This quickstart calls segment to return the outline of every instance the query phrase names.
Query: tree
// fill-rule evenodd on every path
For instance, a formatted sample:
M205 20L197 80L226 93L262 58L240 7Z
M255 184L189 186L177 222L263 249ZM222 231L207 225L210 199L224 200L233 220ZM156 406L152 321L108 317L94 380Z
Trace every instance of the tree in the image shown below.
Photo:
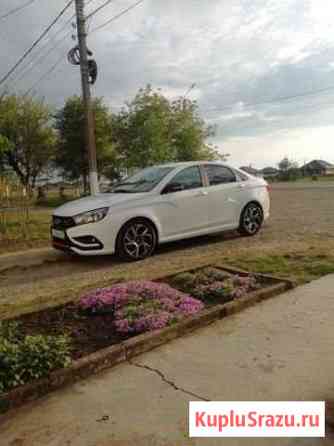
M286 172L290 169L294 167L294 163L292 161L291 162L287 156L280 161L278 165L280 171L281 170L282 172Z
M64 106L56 115L56 128L59 133L59 141L56 159L56 163L63 171L65 175L72 180L76 180L82 177L84 184L85 191L87 191L88 159L85 140L85 125L84 108L81 98L77 96L73 96L67 100ZM95 119L95 128L98 170L100 174L111 171L117 164L117 155L112 141L111 132L111 114L100 97L92 102L92 106Z
M172 136L172 143L176 150L176 161L186 161L209 160L220 158L220 155L214 147L206 143L206 139L214 135L214 128L211 126L207 126L203 119L199 117L197 103L188 99L181 98L172 102L171 132Z
M298 166L298 163L291 161L287 156L280 161L278 165L280 172L279 176L280 180L285 181L293 181L297 179L301 174L300 170Z
M56 139L56 135L52 127L52 119L51 110L41 101L25 96L10 95L2 97L0 103L0 164L7 165L11 167L17 175L22 185L30 189L35 187L36 179L41 172L47 167L54 154Z
M185 161L216 158L217 155L213 148L206 144L205 139L212 134L212 128L208 127L198 114L197 103L186 99L170 101L158 91L154 91L149 85L145 89L140 89L133 101L117 115L113 115L113 138L118 150L122 157L125 167L143 167L154 164L171 161Z

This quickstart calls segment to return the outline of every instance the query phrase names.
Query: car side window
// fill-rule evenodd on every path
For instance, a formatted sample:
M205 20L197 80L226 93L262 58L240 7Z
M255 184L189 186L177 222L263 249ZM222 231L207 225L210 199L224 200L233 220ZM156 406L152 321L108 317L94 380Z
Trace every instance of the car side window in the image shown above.
M237 181L235 173L230 169L228 167L216 165L206 165L205 168L209 183L210 186L218 185L221 184L232 183Z
M174 176L174 177L168 184L164 189L163 193L169 193L199 188L203 187L202 179L199 167L197 166L193 166L184 169L180 172Z

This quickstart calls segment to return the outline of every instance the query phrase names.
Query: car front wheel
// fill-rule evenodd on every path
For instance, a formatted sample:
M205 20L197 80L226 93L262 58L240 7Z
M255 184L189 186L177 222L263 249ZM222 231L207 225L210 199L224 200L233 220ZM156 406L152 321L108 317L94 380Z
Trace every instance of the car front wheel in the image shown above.
M239 232L244 235L251 236L255 235L261 228L264 220L263 211L260 205L256 203L249 203L244 209L241 215L240 221Z
M129 261L136 261L141 260L150 256L154 253L157 245L157 235L154 226L148 221L144 219L135 219L124 225L119 234L117 244L117 254L122 258Z

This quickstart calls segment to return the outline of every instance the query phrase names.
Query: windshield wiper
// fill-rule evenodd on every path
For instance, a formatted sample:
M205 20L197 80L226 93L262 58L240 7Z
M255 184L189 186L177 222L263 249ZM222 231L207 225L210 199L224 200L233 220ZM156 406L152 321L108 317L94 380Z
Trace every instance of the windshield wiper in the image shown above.
M116 189L118 190L113 190L112 193L137 193L137 191L130 190L124 189Z
M147 183L151 183L145 180L138 180L140 181L132 182L126 182L120 183L113 188L112 192L115 193L135 193L138 191L134 190L136 191L125 189L123 189L123 186L135 186Z

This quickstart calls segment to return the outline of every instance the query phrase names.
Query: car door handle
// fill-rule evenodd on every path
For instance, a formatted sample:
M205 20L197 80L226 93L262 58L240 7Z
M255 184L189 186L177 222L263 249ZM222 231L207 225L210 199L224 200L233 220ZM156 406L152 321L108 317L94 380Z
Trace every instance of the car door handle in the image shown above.
M245 184L243 183L239 183L238 186L240 189L244 189L245 188Z

